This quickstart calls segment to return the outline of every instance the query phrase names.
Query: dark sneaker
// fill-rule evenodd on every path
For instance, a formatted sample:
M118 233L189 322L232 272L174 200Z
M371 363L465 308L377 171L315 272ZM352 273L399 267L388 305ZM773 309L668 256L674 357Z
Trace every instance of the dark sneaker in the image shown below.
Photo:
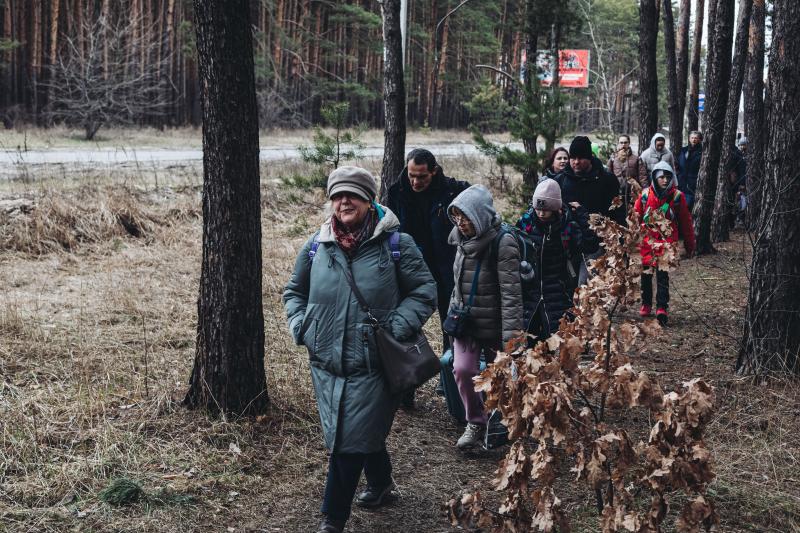
M319 526L316 533L342 533L346 522L343 520L334 520L326 517Z
M658 308L657 310L656 317L659 323L662 327L667 325L668 321L668 314L665 308Z
M394 483L391 483L384 487L377 487L367 486L366 489L356 496L354 503L360 507L369 508L376 508L392 502L397 498L393 492Z

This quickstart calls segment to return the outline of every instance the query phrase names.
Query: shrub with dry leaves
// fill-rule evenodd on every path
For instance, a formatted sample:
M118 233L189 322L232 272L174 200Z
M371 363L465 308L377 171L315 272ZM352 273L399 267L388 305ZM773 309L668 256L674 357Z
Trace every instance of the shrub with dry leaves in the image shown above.
M487 409L500 409L511 443L492 484L504 496L497 510L488 508L479 491L452 499L448 505L452 524L495 532L570 531L570 524L554 486L564 461L572 461L571 472L595 494L602 532L657 532L669 512L669 497L678 490L689 496L675 523L678 530L690 532L708 529L718 521L713 504L704 494L713 477L710 453L703 440L703 432L713 413L714 389L700 378L685 382L681 390L665 393L654 378L634 368L631 359L645 336L661 330L655 319L639 323L619 320L618 314L637 302L642 268L639 248L643 232L636 212L629 208L626 228L594 214L590 224L603 240L606 253L591 263L595 276L577 294L573 320L562 319L558 333L528 349L523 338L512 342L475 381L477 390L485 394ZM648 410L654 422L646 442L634 442L625 429L614 426L608 412L636 409ZM666 271L677 265L676 245L666 245L658 266ZM649 228L664 232L672 231L667 220L650 220ZM592 362L582 363L582 354L593 354ZM618 198L614 207L622 208Z

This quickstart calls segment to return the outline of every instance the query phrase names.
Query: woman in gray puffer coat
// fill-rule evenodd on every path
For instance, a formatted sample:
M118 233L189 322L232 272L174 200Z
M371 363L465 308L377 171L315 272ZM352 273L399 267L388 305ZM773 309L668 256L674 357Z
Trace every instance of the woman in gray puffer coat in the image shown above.
M329 467L321 512L325 515L318 533L341 533L350 514L351 503L363 468L368 486L355 500L359 506L376 507L393 499L391 465L385 444L401 396L390 393L383 375L373 328L347 282L345 272L351 271L354 283L383 327L401 341L415 336L436 308L436 284L412 238L399 232L399 221L392 212L374 201L377 188L374 178L366 170L355 167L340 167L329 175L327 190L334 213L305 244L298 254L294 270L283 295L290 331L296 343L307 346L313 383L326 446L330 450Z
M454 340L454 376L466 411L467 427L457 444L458 449L472 448L482 440L487 420L480 394L474 390L473 378L478 374L481 352L490 361L503 343L521 334L523 310L519 269L520 257L516 239L512 234L506 233L495 243L501 228L501 221L494 209L491 193L483 185L473 185L455 197L447 212L455 224L448 241L457 247L454 266L455 286L450 305L451 310L470 306L465 336ZM476 273L477 277L474 296L471 305L469 300Z

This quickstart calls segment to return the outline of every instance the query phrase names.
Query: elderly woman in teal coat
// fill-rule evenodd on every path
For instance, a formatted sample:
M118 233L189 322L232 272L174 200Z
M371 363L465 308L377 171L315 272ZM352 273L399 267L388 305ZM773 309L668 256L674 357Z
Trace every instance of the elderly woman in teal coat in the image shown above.
M406 340L417 334L436 308L436 284L412 238L399 232L399 221L391 211L375 202L377 184L369 171L356 167L341 167L330 174L326 187L333 213L299 251L292 275L283 295L290 331L296 343L307 347L316 399L326 446L330 450L329 467L321 511L325 516L318 533L340 533L344 529L362 470L368 487L356 497L356 505L376 508L394 498L390 458L384 446L401 396L391 394L383 375L372 326L346 281L345 272L350 269L356 285L381 325L399 340Z

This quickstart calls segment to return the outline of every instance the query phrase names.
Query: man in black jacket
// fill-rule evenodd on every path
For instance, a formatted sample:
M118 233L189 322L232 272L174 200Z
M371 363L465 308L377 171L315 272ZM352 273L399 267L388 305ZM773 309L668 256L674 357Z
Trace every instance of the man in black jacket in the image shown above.
M702 134L698 131L692 131L689 136L689 144L681 149L677 161L677 172L679 189L684 195L690 211L693 205L697 180L700 168L702 152Z
M420 249L427 265L437 283L438 293L438 309L441 323L446 319L451 294L454 286L453 267L456 249L446 241L453 226L447 214L448 208L453 199L471 185L464 181L458 181L445 175L431 152L425 149L417 148L408 153L406 159L407 165L403 170L398 181L389 189L388 208L400 219L400 231L411 235ZM404 405L408 407L413 406L413 395L404 399ZM443 334L444 351L449 347L449 338Z
M558 179L564 204L579 203L589 214L597 213L610 218L621 224L625 224L625 208L612 209L611 205L614 198L620 194L620 185L614 174L608 172L600 160L592 154L591 142L587 136L576 136L569 147L570 164L561 174ZM589 274L585 260L581 266L579 277L579 284L584 285L588 280ZM594 254L586 255L585 259L594 259L601 254L602 250Z

